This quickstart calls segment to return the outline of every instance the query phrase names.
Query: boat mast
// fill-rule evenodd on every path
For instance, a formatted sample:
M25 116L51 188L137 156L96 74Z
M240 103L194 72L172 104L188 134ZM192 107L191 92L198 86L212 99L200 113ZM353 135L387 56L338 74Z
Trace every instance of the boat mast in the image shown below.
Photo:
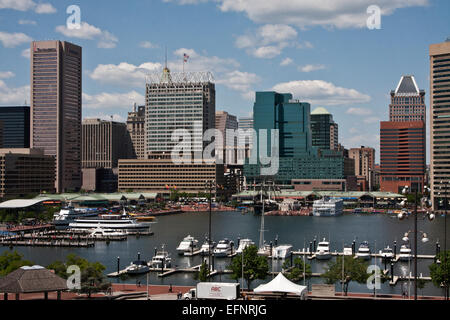
M259 243L259 248L262 249L264 245L264 207L263 194L264 182L262 182L261 185L261 201L262 203L261 218L260 236Z

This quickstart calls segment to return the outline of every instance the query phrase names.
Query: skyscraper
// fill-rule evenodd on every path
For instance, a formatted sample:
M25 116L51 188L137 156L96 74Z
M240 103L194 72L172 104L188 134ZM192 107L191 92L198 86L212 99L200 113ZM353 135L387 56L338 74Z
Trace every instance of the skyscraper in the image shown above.
M0 108L0 121L2 122L2 126L3 132L2 137L1 144L3 148L29 148L30 144L30 106L5 106Z
M348 151L349 155L349 158L354 160L354 164L355 170L354 175L355 175L360 186L360 191L371 191L370 189L374 186L373 177L373 173L375 166L375 149L368 147L362 146L359 148L352 148Z
M227 159L232 160L235 162L237 158L237 146L238 142L234 134L235 130L238 129L238 124L236 116L232 115L227 112L223 111L216 111L215 128L221 132L223 139L222 143L223 157L223 161L226 161L228 163ZM218 144L216 142L216 152L220 152ZM233 130L233 132L230 131Z
M69 42L61 41L32 41L31 46L31 133L30 137L31 147L43 149L44 153L55 157L56 169L56 178L55 187L57 192L62 192L70 190L78 190L81 186L81 116L82 110L81 106L82 100L82 48Z
M443 196L450 198L450 128L450 39L444 42L430 45L429 51L430 57L430 135L431 139L430 144L430 173L431 195L433 210L440 210L444 209ZM445 208L450 209L449 204Z
M131 141L132 143L131 158L141 159L145 159L146 155L145 140L145 106L138 106L137 108L135 103L132 112L128 112L127 124L127 128L130 135Z
M311 127L312 139L312 145L321 149L325 149L338 150L338 125L333 121L333 117L326 109L322 107L318 107L312 111L310 116L311 118L310 123Z
M413 76L402 76L395 90L391 91L390 117L390 121L381 121L380 126L380 156L381 176L380 187L381 191L401 192L404 186L408 186L412 189L418 187L420 192L424 185L424 179L426 162L426 134L425 119L426 107L424 103L425 92L419 89Z

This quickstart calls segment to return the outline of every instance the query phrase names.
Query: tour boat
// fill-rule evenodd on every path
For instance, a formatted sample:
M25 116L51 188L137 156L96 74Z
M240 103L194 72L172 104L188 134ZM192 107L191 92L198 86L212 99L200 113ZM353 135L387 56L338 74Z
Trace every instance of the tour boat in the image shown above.
M188 236L184 238L176 249L178 253L178 254L182 255L187 252L195 251L197 249L198 241L193 237L189 235Z
M360 246L356 254L357 257L366 260L370 260L371 256L371 253L369 245L367 241L364 241Z
M68 206L63 208L58 212L54 214L53 218L53 224L57 227L68 227L70 223L79 218L86 217L90 217L97 216L99 211L95 208L74 208L70 203Z
M146 222L142 222L138 223L135 219L127 218L121 216L111 215L92 219L77 219L69 224L69 228L76 230L90 231L97 228L110 229L118 230L126 232L127 234L144 233L149 232L150 230L151 223Z
M231 254L232 253L233 241L232 241L228 239L223 239L225 240L220 240L213 252L215 257L225 257Z
M330 246L329 242L325 240L325 238L324 237L323 241L319 242L317 248L315 255L317 260L327 260L331 258Z
M239 245L236 251L238 254L242 253L245 249L246 248L250 246L255 245L255 243L250 239L242 239L239 241Z
M402 261L408 261L412 259L411 248L410 248L406 245L402 245L399 251L399 260Z

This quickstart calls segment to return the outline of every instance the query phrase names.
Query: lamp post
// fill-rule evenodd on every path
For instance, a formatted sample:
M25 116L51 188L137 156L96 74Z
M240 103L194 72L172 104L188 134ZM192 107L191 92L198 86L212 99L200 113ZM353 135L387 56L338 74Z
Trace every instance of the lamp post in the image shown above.
M208 241L208 254L209 258L208 263L208 279L210 279L209 274L210 276L211 270L211 256L212 252L211 243L212 245L211 236L211 225L212 205L212 188L215 187L215 181L213 180L208 180L205 185L209 190L209 222Z
M447 254L446 251L447 237L446 230L447 222L446 224L447 216L447 188L448 184L443 182L444 181L440 181L441 187L440 185L440 190L442 190L442 186L444 186L444 190L443 194L444 198L443 202L444 208L444 256L443 261L445 267L446 264L446 258ZM448 300L447 291L446 289L445 294L445 299ZM450 181L448 182L449 184L450 182Z

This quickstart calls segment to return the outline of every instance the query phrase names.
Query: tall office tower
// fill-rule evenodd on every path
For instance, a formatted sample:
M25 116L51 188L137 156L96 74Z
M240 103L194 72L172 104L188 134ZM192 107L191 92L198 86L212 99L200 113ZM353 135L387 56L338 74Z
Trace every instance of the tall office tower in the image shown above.
M29 148L30 144L30 106L6 106L4 107L0 107L0 120L3 125L3 133L2 137L1 144L3 148Z
M324 107L319 107L311 112L311 121L312 145L317 147L320 149L325 149L338 150L338 125L333 121L333 117Z
M253 117L242 117L238 119L238 129L246 130L251 129L253 129ZM250 136L249 139L245 139L245 137L243 136L238 138L239 145L245 145L247 144L251 146L252 144L252 140Z
M32 41L31 46L31 132L30 137L31 147L43 149L45 154L55 156L56 166L56 178L55 187L57 192L62 192L70 190L78 190L81 186L81 141L82 85L82 48L69 42L61 41Z
M429 49L430 57L430 134L431 138L430 147L430 168L431 198L433 210L450 209L448 203L444 208L444 195L448 200L450 197L450 129L450 71L450 37L446 42L430 45Z
M169 156L172 151L180 142L172 140L172 135L177 129L186 130L190 135L191 151L202 154L204 147L210 143L203 141L203 133L208 129L215 127L215 85L212 81L212 73L206 72L171 73L169 69L165 67L162 74L152 74L148 76L146 87L146 145L148 157L158 157L162 154Z
M391 102L389 106L389 121L425 121L426 117L425 92L424 90L419 90L413 75L407 75L406 76L402 76L395 90L391 90Z
M145 159L146 155L145 140L145 106L138 106L137 108L135 103L132 112L128 112L127 125L128 132L129 132L132 144L132 149L130 157L134 159Z
M237 158L237 153L238 137L235 138L235 130L238 129L238 124L236 116L231 115L224 111L217 111L215 119L215 128L221 132L223 138L222 145L222 159L227 163L231 162L235 163ZM220 152L218 144L216 142L216 152Z
M395 90L391 90L391 102L389 106L390 121L381 121L380 126L380 160L381 176L380 187L381 191L387 191L399 193L406 186L413 188L419 187L419 190L423 190L426 161L426 127L425 123L426 113L426 107L424 101L425 91L419 89L413 76L412 75L402 76Z
M125 159L129 158L131 141L126 124L121 122L109 121L98 119L84 119L82 125L82 168L117 168L119 159Z
M348 157L354 160L354 165L355 169L354 173L360 186L360 191L371 191L374 184L373 173L375 166L375 149L368 147L362 146L359 148L352 148L347 152L349 153Z

